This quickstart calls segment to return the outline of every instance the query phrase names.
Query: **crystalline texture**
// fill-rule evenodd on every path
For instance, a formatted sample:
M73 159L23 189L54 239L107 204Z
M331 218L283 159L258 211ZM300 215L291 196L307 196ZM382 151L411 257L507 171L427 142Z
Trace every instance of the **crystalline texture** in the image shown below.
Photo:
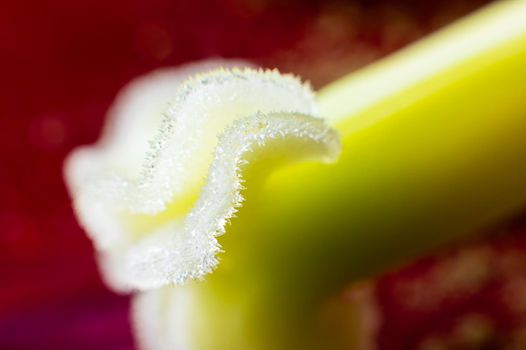
M255 151L264 154L266 149L286 153L286 144L305 145L305 151L291 154L292 158L314 157L327 160L335 157L339 151L338 136L319 118L313 92L295 77L268 70L240 69L219 69L192 77L181 84L182 77L200 68L195 66L181 71L159 73L132 85L116 105L109 121L110 125L99 144L75 151L68 160L66 174L78 217L100 252L100 262L108 283L117 289L147 289L203 277L217 266L220 247L216 237L225 232L225 227L242 203L242 173ZM164 115L154 109L171 104ZM184 203L190 203L187 209L173 210Z

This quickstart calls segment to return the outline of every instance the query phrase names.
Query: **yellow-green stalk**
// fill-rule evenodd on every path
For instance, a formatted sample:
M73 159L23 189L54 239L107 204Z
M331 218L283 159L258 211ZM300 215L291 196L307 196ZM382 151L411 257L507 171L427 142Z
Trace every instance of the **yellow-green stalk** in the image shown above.
M343 153L335 164L301 163L275 172L265 180L258 179L258 164L248 169L244 205L220 241L224 249L218 269L204 280L182 288L190 289L201 305L192 316L193 337L200 349L320 349L352 348L337 331L327 333L319 324L320 304L348 283L361 279L430 249L477 232L512 216L526 205L526 1L504 1L493 5L399 53L322 89L318 95L323 114L342 135Z

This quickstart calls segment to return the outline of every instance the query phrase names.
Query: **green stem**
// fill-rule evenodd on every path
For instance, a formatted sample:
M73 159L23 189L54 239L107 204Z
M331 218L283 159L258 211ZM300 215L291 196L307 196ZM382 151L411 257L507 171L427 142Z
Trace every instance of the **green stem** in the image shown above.
M343 151L339 160L333 164L302 163L277 171L263 183L250 183L251 174L257 173L257 165L248 171L247 201L221 241L225 251L219 269L204 282L193 287L207 304L200 322L203 329L221 329L202 341L201 348L229 349L234 344L250 344L250 349L327 348L324 338L317 330L315 321L320 303L348 283L363 278L445 243L459 239L512 216L526 205L526 18L526 1L509 1L496 4L431 37L383 61L328 86L318 94L323 112L342 135Z

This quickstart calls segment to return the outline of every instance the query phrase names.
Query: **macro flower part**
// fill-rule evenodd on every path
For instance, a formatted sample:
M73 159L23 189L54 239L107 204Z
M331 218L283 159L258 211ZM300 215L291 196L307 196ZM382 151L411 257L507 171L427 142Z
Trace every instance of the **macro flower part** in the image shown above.
M127 88L123 98L118 101L108 122L109 127L98 145L78 149L67 161L66 175L80 221L93 239L100 253L100 262L108 283L118 290L154 288L169 284L179 284L202 277L213 270L218 263L217 255L221 250L216 237L224 233L225 226L242 202L242 171L253 162L262 164L260 173L268 172L271 168L303 159L332 160L339 154L339 137L319 116L315 99L310 87L291 75L283 75L274 70L223 68L207 71L210 62L177 71L155 72ZM204 71L182 82L189 72L195 73ZM163 114L161 107L172 104ZM235 61L226 65L235 67Z
M229 69L201 75L184 83L172 99L176 103L156 126L162 131L143 138L153 140L130 170L119 167L120 153L114 158L91 158L80 151L71 158L67 173L78 213L87 231L93 236L101 253L101 265L110 283L119 290L142 289L134 297L133 317L137 339L145 349L322 349L353 349L359 340L357 310L327 303L352 283L450 242L471 236L519 214L526 202L524 129L526 102L523 98L526 50L526 1L513 1L494 4L408 48L320 89L315 95L295 78L268 71ZM239 216L228 225L228 234L218 238L238 209ZM173 286L206 276L204 281ZM216 254L224 250L220 265ZM320 161L338 158L330 165Z

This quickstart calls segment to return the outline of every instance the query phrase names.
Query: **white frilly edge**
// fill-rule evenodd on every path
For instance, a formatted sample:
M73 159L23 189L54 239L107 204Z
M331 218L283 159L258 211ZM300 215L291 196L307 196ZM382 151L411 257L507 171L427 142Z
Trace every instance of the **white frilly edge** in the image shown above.
M198 71L219 65L229 67L240 64L220 62L216 64L207 63L151 75L131 84L120 97L109 116L108 125L100 141L96 145L80 148L72 153L66 162L65 175L79 221L93 240L100 256L100 266L108 284L120 292L135 289L144 290L201 278L212 271L218 265L217 254L221 251L217 237L225 232L225 227L242 203L242 172L255 148L260 150L276 140L291 139L317 145L313 157L322 160L333 160L340 152L339 136L319 117L314 96L310 88L294 76L281 74L274 70L224 68L195 76L183 82L184 78ZM142 235L138 238L131 234L126 219L130 215L154 215L162 212L171 203L197 187L200 196L188 214ZM173 104L162 117L156 111L168 102Z

